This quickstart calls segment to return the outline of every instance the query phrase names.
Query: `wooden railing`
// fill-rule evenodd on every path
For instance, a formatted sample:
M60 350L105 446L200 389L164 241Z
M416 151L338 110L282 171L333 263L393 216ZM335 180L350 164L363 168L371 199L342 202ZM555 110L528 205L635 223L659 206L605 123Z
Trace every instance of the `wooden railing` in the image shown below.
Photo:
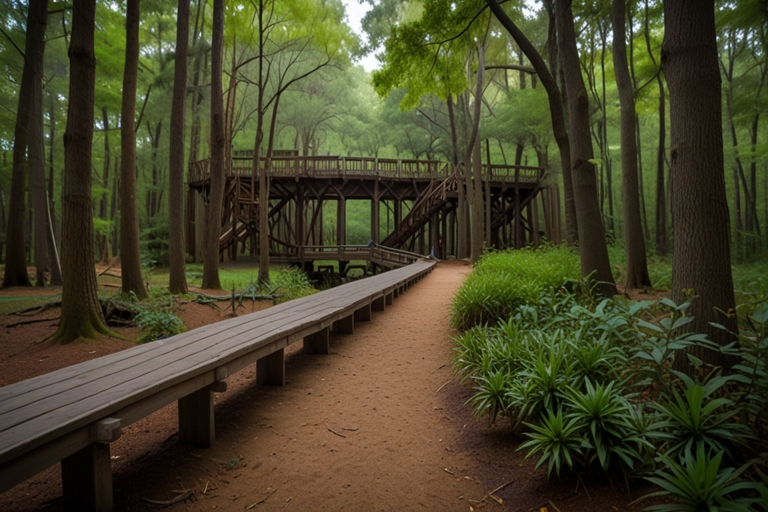
M288 156L272 158L269 176L320 178L373 177L396 179L426 179L435 180L447 178L455 173L455 168L452 164L435 160L395 159L370 158L366 157L316 156L307 157ZM491 181L504 181L522 183L537 183L542 178L543 168L538 167L499 165L483 165L483 180L490 176ZM209 159L190 162L189 182L197 182L207 179L210 173ZM236 157L232 159L229 175L252 175L252 159L247 157ZM266 165L266 159L262 158L262 165Z

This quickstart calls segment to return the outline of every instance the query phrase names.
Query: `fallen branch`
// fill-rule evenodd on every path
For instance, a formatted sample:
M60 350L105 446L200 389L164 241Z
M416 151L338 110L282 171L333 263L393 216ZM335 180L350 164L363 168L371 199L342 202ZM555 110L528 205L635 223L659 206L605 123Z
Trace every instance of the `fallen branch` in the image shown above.
M443 388L451 382L452 381L447 381L447 382L443 384L443 385L439 387L435 393L436 394L440 392Z
M167 501L153 500L146 498L140 498L145 502L157 506L166 507L184 501L194 495L194 490L184 490L183 493L172 499Z
M31 316L42 313L49 308L53 307L57 307L61 306L61 300L57 300L53 301L49 301L32 306L28 307L13 313L13 314L21 316Z
M559 508L550 500L548 500L549 505L556 511L554 512L561 512Z
M22 321L7 325L6 328L11 328L19 326L24 325L43 322L60 320L60 317L56 317L54 318L38 319L32 320Z

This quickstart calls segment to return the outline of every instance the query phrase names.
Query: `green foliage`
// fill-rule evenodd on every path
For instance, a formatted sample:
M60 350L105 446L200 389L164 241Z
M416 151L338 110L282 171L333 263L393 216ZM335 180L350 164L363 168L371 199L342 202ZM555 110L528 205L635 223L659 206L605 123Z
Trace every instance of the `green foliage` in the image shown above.
M275 272L270 272L270 279L272 290L279 294L279 298L274 302L279 303L313 294L317 292L310 282L307 274L295 267L291 267Z
M157 266L168 267L170 258L169 255L169 220L167 216L159 215L152 219L148 228L144 229L140 232L140 238L141 258L142 262L152 262L151 266Z
M168 297L151 300L140 304L139 311L134 318L134 324L141 328L141 332L136 342L144 343L169 337L180 333L185 330L182 320L174 314L175 301L173 297Z
M756 497L732 498L728 496L746 490L759 491L764 506L768 497L768 489L763 485L746 481L739 477L748 468L747 464L737 469L728 467L721 469L723 454L722 450L711 457L704 443L697 443L695 456L690 450L686 450L680 459L680 464L670 457L665 455L659 456L660 460L669 471L658 470L655 477L646 477L650 481L662 488L644 497L667 496L676 498L676 503L665 504L649 507L646 511L665 512L712 511L716 510L737 512L754 510L750 505L760 503L761 499Z
M474 271L457 292L452 302L452 325L459 330L466 330L473 326L494 323L499 319L509 318L517 308L523 304L535 302L543 290L558 288L568 281L578 279L580 272L578 256L564 246L553 246L540 249L530 249L487 253L476 266Z
M685 332L690 301L680 305L666 299L657 303L595 298L587 281L568 288L585 290L579 294L551 287L540 290L534 300L521 301L502 321L472 326L455 336L454 371L458 376L473 381L474 396L468 400L477 416L488 414L489 424L507 416L513 430L522 430L527 439L519 448L529 457L538 456L537 469L546 462L549 474L595 466L607 471L618 468L625 472L658 470L656 478L676 477L702 469L690 454L701 445L707 454L719 454L706 460L719 466L725 456L729 464L746 455L751 447L745 441L755 439L755 427L766 403L764 386L768 385L764 347L768 309L762 295L750 306L740 305L741 323L751 326L742 333L741 346L723 349L742 356L737 375L723 376L716 371L701 369L702 362L690 354L687 361L698 368L695 379L672 369L675 355L692 346L720 349L703 336ZM758 488L734 484L727 476L738 476L744 469L715 469L714 492L749 501L740 491ZM529 267L546 273L550 270L534 260Z

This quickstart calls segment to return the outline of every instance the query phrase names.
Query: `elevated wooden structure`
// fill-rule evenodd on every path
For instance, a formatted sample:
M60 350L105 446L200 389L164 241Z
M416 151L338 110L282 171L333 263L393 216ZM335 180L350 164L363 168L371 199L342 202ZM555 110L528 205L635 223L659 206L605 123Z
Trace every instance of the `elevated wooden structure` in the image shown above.
M371 240L376 244L426 254L433 248L438 258L458 257L460 245L459 216L466 214L459 201L465 187L454 165L440 161L329 156L278 156L272 158L268 172L269 196L270 256L275 260L302 264L313 261L305 247L346 246L346 203L350 200L365 200L371 203ZM550 240L559 241L560 233L557 191L542 186L544 169L526 166L484 165L482 169L483 196L487 222L491 225L491 246L498 248L538 244L543 236ZM258 251L258 178L252 173L252 158L236 156L229 165L226 180L220 247L222 258L234 260L243 254L255 255ZM188 252L198 258L204 207L209 194L209 160L190 163L189 176L189 201L200 198L188 212ZM335 203L335 225L331 226L323 218L329 203Z
M213 393L225 391L227 377L255 362L257 383L268 385L285 385L284 348L302 339L304 351L313 354L329 354L333 336L353 334L356 322L369 321L373 312L382 311L406 290L432 271L435 262L419 261L407 266L291 301L261 311L198 328L167 339L141 345L0 388L0 493L61 461L63 490L69 509L79 511L112 510L112 486L110 444L122 435L121 429L173 402L178 402L180 442L209 448L215 441Z

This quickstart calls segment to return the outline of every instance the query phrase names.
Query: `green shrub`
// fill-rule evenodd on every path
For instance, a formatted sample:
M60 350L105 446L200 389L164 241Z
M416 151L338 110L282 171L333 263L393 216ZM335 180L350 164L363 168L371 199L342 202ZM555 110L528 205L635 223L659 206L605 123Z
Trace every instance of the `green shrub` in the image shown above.
M451 305L452 315L451 322L454 327L460 330L465 330L477 325L494 324L500 319L509 318L520 305L535 302L544 289L559 289L566 281L578 280L580 273L579 257L568 248L563 246L550 246L540 249L526 249L486 253L454 297Z
M185 328L182 320L174 314L174 300L171 296L167 301L161 299L141 304L139 312L135 316L133 322L142 330L136 342L144 343L169 337L183 332Z

